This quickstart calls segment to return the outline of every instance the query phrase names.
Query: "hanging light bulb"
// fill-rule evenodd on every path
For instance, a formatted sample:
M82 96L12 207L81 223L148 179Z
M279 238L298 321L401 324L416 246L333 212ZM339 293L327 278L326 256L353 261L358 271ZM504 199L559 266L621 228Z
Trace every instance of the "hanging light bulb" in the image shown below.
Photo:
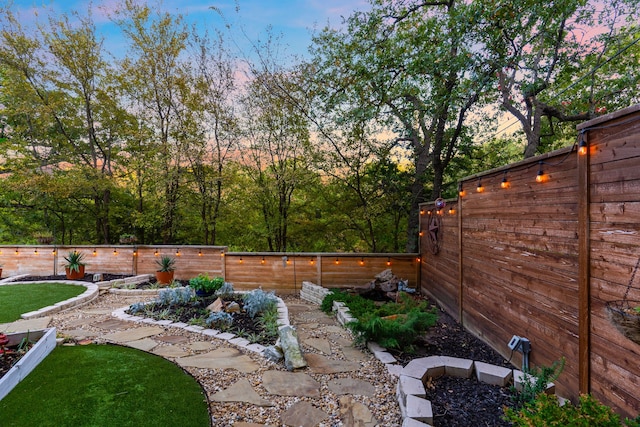
M543 162L541 160L539 163L539 168L538 172L536 176L536 182L541 183L545 180L545 176L542 165L543 165Z
M265 262L266 262L264 257L262 257L261 261L261 265L262 263L264 266Z
M198 256L203 256L201 249L200 251L199 249Z
M389 256L386 263L387 266L390 266L391 264L391 260Z
M480 193L484 192L484 188L481 181L481 178L479 178L476 190L477 190L478 193Z
M459 182L458 187L458 193L460 197L463 197L465 195L465 191L464 191L462 182Z
M510 184L507 178L507 171L505 171L500 186L502 187L500 188L506 189L510 187Z
M582 132L580 136L580 141L578 147L578 154L582 156L586 155L588 151L588 149L587 142L584 140Z

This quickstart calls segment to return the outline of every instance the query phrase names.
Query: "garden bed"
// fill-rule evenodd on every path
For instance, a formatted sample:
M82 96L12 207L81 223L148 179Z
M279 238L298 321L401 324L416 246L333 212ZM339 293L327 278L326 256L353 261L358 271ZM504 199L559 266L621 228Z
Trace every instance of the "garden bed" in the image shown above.
M24 353L17 352L12 354L0 354L0 400L4 397L21 381L56 347L56 328L51 328L42 330L6 334L10 341L6 345L7 348L15 348L21 343L23 339L27 339L30 343L31 347Z

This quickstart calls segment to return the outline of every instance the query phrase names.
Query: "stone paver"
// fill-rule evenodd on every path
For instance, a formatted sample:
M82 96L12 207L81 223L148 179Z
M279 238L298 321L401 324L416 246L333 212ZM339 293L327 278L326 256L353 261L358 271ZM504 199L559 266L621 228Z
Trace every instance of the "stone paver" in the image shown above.
M198 341L199 342L194 342L186 346L190 349L194 351L204 351L211 350L215 347L212 343L208 342Z
M253 388L247 379L244 378L239 380L234 384L226 389L214 394L210 396L211 400L223 402L244 402L263 407L274 406L273 402L263 399Z
M329 390L338 395L343 395L347 394L358 395L373 397L375 393L375 387L367 381L348 377L350 378L341 378L330 380L327 384Z
M245 355L235 348L220 348L213 351L192 356L178 358L176 361L179 365L192 367L214 369L235 369L241 372L246 373L254 372L258 369L258 365L249 356Z
M307 374L298 372L298 373L278 371L271 370L264 373L262 379L264 388L270 393L283 396L320 397L320 384Z
M47 316L43 317L30 319L18 320L10 323L0 324L0 331L3 331L4 333L11 332L22 332L32 330L41 330L47 328L51 320L51 316Z
M140 340L128 342L127 345L129 346L140 350L149 352L150 351L154 348L158 346L157 342L150 338L145 338Z
M304 357L310 369L313 373L324 374L331 374L345 372L352 372L357 371L360 367L360 363L331 359L322 355L313 353L305 353Z
M133 329L116 332L103 336L104 339L108 341L112 341L120 343L124 343L141 339L149 337L163 333L165 331L164 328L158 327L142 327Z
M325 419L329 417L326 413L316 408L308 402L300 402L293 405L281 415L281 420L285 425L295 427L315 427Z
M169 358L183 358L189 355L190 353L178 347L171 345L168 346L159 346L155 348L152 352L157 355L162 357ZM127 343L127 345L131 345L131 343ZM184 366L189 366L188 364Z
M325 354L331 354L331 347L330 343L327 339L321 338L308 338L304 339L301 339L302 343L312 347L315 349L320 351Z
M91 323L91 325L102 329L112 330L123 329L131 328L132 324L128 322L117 319L108 319L108 320L97 322Z
M339 397L340 412L342 423L346 426L371 427L377 426L378 422L370 411L368 407L348 396Z

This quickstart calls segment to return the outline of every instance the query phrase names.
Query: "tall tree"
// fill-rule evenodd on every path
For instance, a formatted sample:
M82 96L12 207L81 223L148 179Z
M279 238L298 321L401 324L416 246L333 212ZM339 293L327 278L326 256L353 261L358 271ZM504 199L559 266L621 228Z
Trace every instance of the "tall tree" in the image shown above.
M153 132L154 142L157 146L157 167L143 172L155 174L153 178L146 181L150 184L157 184L162 195L160 206L162 224L160 225L163 243L174 243L178 221L177 215L179 192L183 179L185 154L193 141L198 139L198 131L195 113L185 105L189 100L191 84L189 64L182 59L186 54L187 42L190 32L181 15L174 16L130 0L124 0L113 17L129 41L129 54L120 62L121 72L121 84L131 104L130 109L138 116L138 120Z
M366 117L385 122L389 130L396 135L391 141L392 146L403 146L411 151L414 176L411 192L411 206L409 214L406 251L417 251L417 239L419 204L428 198L433 199L441 195L444 172L454 156L459 144L469 139L467 122L492 77L493 69L481 61L479 53L475 49L474 10L469 3L454 0L430 2L405 0L397 2L374 1L372 11L356 13L347 20L347 28L343 31L325 30L315 41L314 51L318 80L332 85L332 91L326 94L325 103L327 109L332 109L339 104L345 105L348 113L344 120ZM428 169L433 169L432 182L427 183ZM429 195L425 195L425 188L429 183L432 189Z
M96 222L95 236L100 241L107 243L110 237L109 216L112 167L112 158L118 154L121 141L115 117L125 114L111 99L111 91L106 79L111 71L103 56L102 43L96 34L96 29L90 14L84 17L74 13L75 23L71 22L68 16L50 17L48 26L41 26L30 36L11 12L7 10L3 25L0 61L7 71L8 84L4 86L6 99L5 112L12 125L12 142L21 152L28 155L42 166L59 164L64 161L84 169L86 181L94 181L92 214Z
M481 36L484 40L481 45L487 54L487 60L495 64L498 78L497 95L499 105L519 122L526 138L525 158L546 150L548 145L562 136L557 124L587 120L637 99L638 88L640 84L640 65L627 50L637 43L630 35L637 34L638 0L617 0L602 2L579 0L546 1L528 0L517 2L498 0L481 0L473 3L479 7ZM624 25L624 20L632 23L632 30Z
M293 195L297 188L304 185L308 171L309 163L305 156L309 141L308 125L305 118L288 103L283 103L281 98L273 95L273 91L270 87L276 80L282 85L286 85L287 76L262 72L253 75L243 100L242 121L246 146L242 148L241 155L249 177L254 181L256 194L254 198L262 213L264 234L270 251L286 251L288 244L288 233ZM293 85L287 90L292 91Z

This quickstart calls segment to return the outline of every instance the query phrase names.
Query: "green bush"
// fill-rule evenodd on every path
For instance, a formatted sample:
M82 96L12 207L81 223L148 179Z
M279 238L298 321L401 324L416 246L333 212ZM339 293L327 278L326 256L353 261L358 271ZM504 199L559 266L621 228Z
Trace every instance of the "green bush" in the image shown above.
M224 283L224 279L221 277L210 278L207 274L199 274L199 275L189 280L189 286L195 291L199 291L207 293L213 293L220 289Z
M417 338L437 322L437 313L435 308L430 308L427 301L420 301L400 292L399 302L388 302L378 307L374 302L358 295L354 295L341 291L335 290L326 295L320 308L326 313L330 313L334 301L344 302L349 309L351 314L358 321L352 322L347 326L354 332L356 342L361 343L369 341L374 341L387 348L411 352L413 344ZM384 318L391 316L394 318Z
M526 372L527 376L523 378L521 391L514 394L514 402L516 408L520 408L526 404L534 401L539 394L545 392L548 383L555 381L563 370L565 365L565 360L563 357L560 361L556 361L549 367L544 366L540 368L534 368Z
M611 408L602 404L589 394L580 396L579 405L575 406L569 402L561 407L556 396L540 393L534 400L525 404L520 410L505 408L505 419L515 426L530 427L530 426L543 427L559 426L566 427L619 427L623 425L631 427L638 427L640 419L631 420L627 419L623 424L620 419L619 415L615 414Z
M375 314L367 316L366 319L349 323L348 326L354 333L356 337L356 342L363 342L372 341L376 342L385 348L396 349L404 351L411 351L416 338L425 332L436 323L437 317L435 310L425 311L415 308L406 313L402 313L391 319L386 319Z

